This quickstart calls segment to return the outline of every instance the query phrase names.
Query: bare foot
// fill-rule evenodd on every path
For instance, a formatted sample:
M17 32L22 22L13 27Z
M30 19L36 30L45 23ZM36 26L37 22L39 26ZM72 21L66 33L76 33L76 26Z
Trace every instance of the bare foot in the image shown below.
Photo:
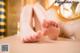
M58 24L51 20L47 20L45 19L42 25L43 26L44 34L44 35L48 35L49 38L53 40L57 40L58 37L60 33L60 28Z
M33 8L36 15L40 22L41 26L41 30L44 34L45 35L49 35L47 36L51 39L57 39L60 33L60 28L57 23L56 23L52 20L49 18L48 19L48 15L44 8L39 4L35 4Z
M23 37L22 42L27 43L37 42L40 41L41 36L42 38L42 33L39 31L33 34L27 35Z

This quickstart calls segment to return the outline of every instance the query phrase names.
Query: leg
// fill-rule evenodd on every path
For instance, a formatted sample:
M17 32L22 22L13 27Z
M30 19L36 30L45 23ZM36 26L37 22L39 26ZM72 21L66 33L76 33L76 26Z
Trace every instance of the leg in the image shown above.
M20 20L20 32L21 40L24 42L34 42L39 41L38 36L40 33L39 31L37 32L34 31L31 26L32 14L32 6L29 5L28 7L28 5L26 6L22 9Z
M47 14L43 7L39 4L35 4L34 9L36 15L40 22L41 28L41 30L45 33L43 34L48 35L50 39L57 39L59 35L60 31L60 29L57 23L56 23L52 20L49 19Z

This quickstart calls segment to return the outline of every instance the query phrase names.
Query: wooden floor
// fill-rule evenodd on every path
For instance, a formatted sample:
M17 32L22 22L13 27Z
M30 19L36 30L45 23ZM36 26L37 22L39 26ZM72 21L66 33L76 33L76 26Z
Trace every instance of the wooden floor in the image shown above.
M56 41L48 40L48 39L41 41L37 43L22 43L20 40L19 36L15 35L14 36L8 37L0 40L0 44L8 44L9 48L9 53L80 53L80 41L74 41L66 39L60 39Z

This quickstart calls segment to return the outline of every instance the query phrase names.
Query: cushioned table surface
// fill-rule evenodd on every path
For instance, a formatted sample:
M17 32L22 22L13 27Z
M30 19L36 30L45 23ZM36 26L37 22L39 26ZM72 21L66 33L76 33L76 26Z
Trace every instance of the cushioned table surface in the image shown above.
M0 44L8 44L9 48L9 53L80 53L80 41L76 41L61 39L56 41L48 40L44 40L37 43L23 43L21 42L19 37L16 35L13 36L1 39L0 42Z

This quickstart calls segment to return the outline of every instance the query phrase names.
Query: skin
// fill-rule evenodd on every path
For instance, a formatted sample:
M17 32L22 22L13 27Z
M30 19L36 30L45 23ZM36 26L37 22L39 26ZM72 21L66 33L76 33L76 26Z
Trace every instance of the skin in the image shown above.
M31 5L33 4L29 5L28 7L28 5L25 7L23 9L21 13L20 22L20 33L22 42L31 42L29 43L33 42L37 42L41 40L42 38L43 37L47 35L48 35L49 38L55 40L58 38L60 31L60 29L57 23L56 23L52 20L48 19L47 14L43 7L39 4L37 4ZM33 30L33 25L31 21L33 20L34 19L35 26L35 30ZM25 15L24 16L24 14L25 14Z
M41 27L41 29L44 33L44 35L49 35L47 36L51 39L55 39L55 41L58 37L60 32L60 26L55 22L49 18L48 18L47 14L48 15L45 10L41 5L37 4L35 4L34 7L33 6L37 19L38 17ZM38 28L37 26L36 28ZM36 23L37 23L37 22L36 21Z

